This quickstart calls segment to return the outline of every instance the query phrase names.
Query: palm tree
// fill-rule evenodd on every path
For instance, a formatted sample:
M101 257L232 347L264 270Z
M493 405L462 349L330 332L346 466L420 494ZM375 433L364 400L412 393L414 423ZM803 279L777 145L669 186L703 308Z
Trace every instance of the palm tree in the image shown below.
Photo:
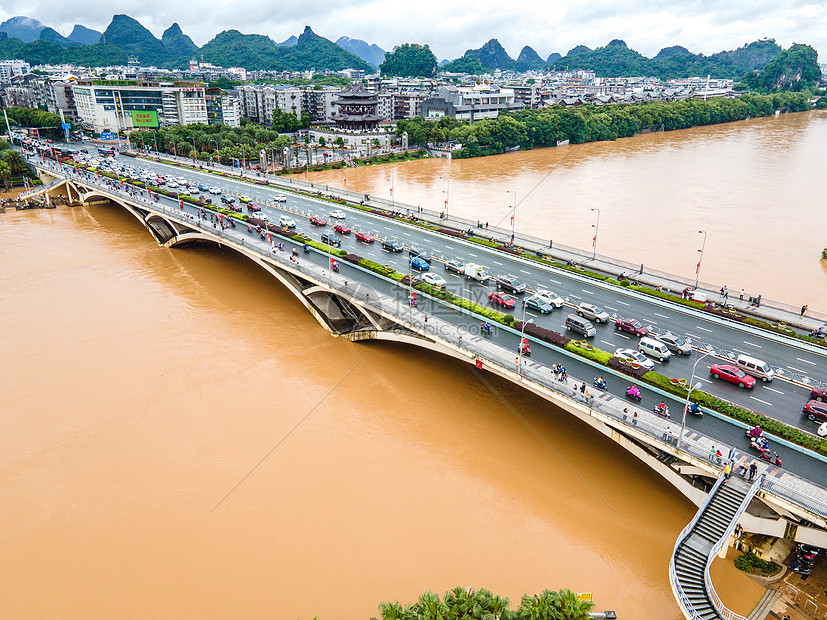
M0 158L9 165L13 173L23 173L27 168L27 163L21 154L17 151L11 149L0 151Z
M12 171L10 166L7 162L0 160L0 178L2 178L7 192L10 190L10 178L12 174Z

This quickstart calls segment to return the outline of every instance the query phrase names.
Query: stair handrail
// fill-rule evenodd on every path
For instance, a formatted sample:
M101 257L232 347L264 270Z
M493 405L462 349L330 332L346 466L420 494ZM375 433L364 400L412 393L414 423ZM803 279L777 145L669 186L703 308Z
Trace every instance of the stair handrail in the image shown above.
M678 536L670 559L669 568L670 586L671 584L675 597L677 598L684 613L689 613L692 620L702 620L701 616L696 612L693 605L684 591L676 572L675 560L678 550L702 517L712 499L725 480L725 476L721 474L707 495L707 498L696 513L694 517L685 527Z
M709 570L713 561L722 547L728 543L729 536L732 534L740 516L744 512L762 484L765 475L762 472L753 483L739 506L733 516L729 526L717 543L713 546L708 556L704 572L704 581L707 593L714 608L719 615L725 620L747 620L746 617L740 615L728 609L722 602L716 591L712 582Z

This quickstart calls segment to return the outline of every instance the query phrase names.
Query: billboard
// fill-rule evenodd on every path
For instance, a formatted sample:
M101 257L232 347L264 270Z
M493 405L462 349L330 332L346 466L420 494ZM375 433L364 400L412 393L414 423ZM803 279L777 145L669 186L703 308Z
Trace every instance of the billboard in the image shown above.
M159 127L157 110L132 110L131 113L132 123L133 127L147 127L155 128Z

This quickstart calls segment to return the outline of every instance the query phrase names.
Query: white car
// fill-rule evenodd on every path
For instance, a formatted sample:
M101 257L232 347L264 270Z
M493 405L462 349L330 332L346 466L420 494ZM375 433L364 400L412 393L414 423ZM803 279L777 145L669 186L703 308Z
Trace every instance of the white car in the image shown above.
M187 191L190 195L195 195L199 193L199 188L195 185L190 185L186 187Z
M564 299L559 296L555 293L549 290L543 289L539 289L536 293L537 296L541 298L547 303L552 306L556 308L560 308L565 304Z
M167 189L174 190L179 189L179 186L177 182L171 180L167 182L166 187Z
M818 436L823 437L827 437L827 422L822 423L817 430L817 432Z
M421 275L421 279L425 282L435 287L443 288L447 285L447 281L441 276L437 274L428 272Z
M281 227L292 228L296 228L296 222L292 218L285 216L281 216L279 219L279 224Z
M213 186L209 188L208 192L211 194L218 195L222 193L222 190L217 187Z
M272 197L273 202L280 203L284 203L287 201L287 197L284 195L279 194Z
M329 213L329 217L336 219L346 219L346 215L343 211L339 210L334 210Z
M615 357L639 363L643 367L649 370L654 369L655 363L641 352L633 349L625 348L620 348L615 351Z

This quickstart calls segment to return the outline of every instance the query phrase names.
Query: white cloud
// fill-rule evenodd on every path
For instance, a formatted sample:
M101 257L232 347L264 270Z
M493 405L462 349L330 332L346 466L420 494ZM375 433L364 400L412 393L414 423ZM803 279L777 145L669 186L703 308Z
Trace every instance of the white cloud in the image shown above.
M377 44L385 50L406 42L428 43L439 59L459 57L466 49L479 47L488 40L496 37L512 57L516 57L524 45L530 45L544 58L554 51L564 54L578 43L597 48L618 37L631 47L650 57L664 47L680 44L694 52L710 53L734 48L763 37L773 37L785 48L794 42L809 43L817 49L827 49L827 5L809 0L756 0L744 3L721 3L716 0L596 0L586 3L569 0L524 0L519 6L496 0L420 0L414 3L391 3L386 0L311 0L303 3L262 0L201 0L195 13L191 3L177 3L166 0L112 0L104 5L97 0L3 0L0 10L0 21L19 14L33 17L67 35L76 22L103 31L114 13L125 13L137 19L158 36L175 21L200 46L224 29L268 35L280 41L310 25L316 33L334 40L343 35Z

